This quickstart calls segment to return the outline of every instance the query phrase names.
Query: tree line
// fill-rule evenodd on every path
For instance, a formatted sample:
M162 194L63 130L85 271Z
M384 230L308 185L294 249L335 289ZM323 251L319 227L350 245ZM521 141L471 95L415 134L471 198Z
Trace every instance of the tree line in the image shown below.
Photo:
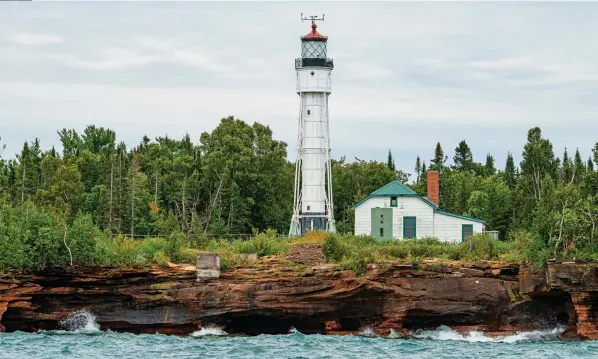
M80 217L87 217L99 231L136 236L170 235L173 231L188 236L209 234L222 236L274 229L283 234L287 233L291 215L295 164L287 159L287 144L274 138L270 128L259 123L249 124L233 117L226 117L212 132L204 132L196 143L187 135L175 140L166 136L153 139L144 136L138 144L130 148L117 140L114 130L90 125L81 134L71 128L58 131L62 148L61 154L54 149L42 150L39 139L24 143L21 151L12 159L0 158L0 200L3 208L27 208L34 206L63 220L68 225ZM532 245L562 253L582 248L593 249L598 215L598 173L593 169L598 160L598 144L594 145L593 156L584 161L578 150L571 156L566 149L561 158L555 155L551 142L542 136L540 128L531 128L518 166L509 152L505 165L498 167L490 153L482 163L474 161L471 150L464 139L456 146L451 162L439 142L431 159L416 158L412 174L396 168L391 151L386 162L341 158L332 162L335 216L339 232L352 232L354 223L352 205L389 181L398 179L422 195L426 195L426 171L440 171L440 202L442 209L484 219L488 230L498 230L502 240L524 233L534 239Z

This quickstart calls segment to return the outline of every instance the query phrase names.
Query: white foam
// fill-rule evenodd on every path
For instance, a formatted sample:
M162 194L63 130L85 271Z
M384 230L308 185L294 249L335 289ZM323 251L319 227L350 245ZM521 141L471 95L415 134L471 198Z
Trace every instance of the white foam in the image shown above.
M393 339L400 338L400 336L395 330L391 328L388 337L389 338Z
M59 325L70 332L81 333L93 333L100 332L100 326L96 321L96 317L93 313L86 310L79 310L71 313L67 318L60 321Z
M525 332L519 332L515 334L501 337L488 337L482 332L476 331L472 331L464 335L460 334L446 326L441 326L435 330L421 330L414 333L413 337L421 339L438 340L444 341L448 340L474 342L494 342L513 343L521 341L549 339L554 339L566 329L565 327L559 327L548 330L541 330Z
M368 326L368 327L363 328L361 332L359 334L360 336L369 337L375 337L376 335L372 328Z
M289 334L295 334L299 333L299 332L295 327L291 327L289 330Z
M195 337L212 336L220 336L227 335L227 333L223 330L219 328L215 327L204 327L199 330L192 333L191 336Z

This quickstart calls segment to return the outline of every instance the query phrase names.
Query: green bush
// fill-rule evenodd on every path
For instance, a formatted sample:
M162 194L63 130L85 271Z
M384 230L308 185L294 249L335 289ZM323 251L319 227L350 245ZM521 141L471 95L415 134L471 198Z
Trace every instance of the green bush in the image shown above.
M171 259L171 260L175 262L179 261L180 253L181 249L184 245L185 239L182 233L178 232L173 232L168 238L166 247L165 252Z
M289 239L278 237L274 231L269 233L260 233L250 239L244 240L237 240L233 241L232 246L233 252L241 254L250 253L256 253L259 257L264 256L277 254L280 255L284 255L287 251L290 245Z
M201 251L197 249L193 248L192 248L181 249L179 259L180 257L180 261L194 264L197 263L197 259L199 254Z
M360 275L364 274L367 269L367 266L368 262L365 258L357 256L353 256L348 258L344 258L342 262L341 263L343 268L347 270L351 270L355 272L355 274L359 276Z
M164 266L170 261L170 259L163 251L159 251L155 253L153 257L153 262L159 265Z
M329 234L325 236L323 246L323 251L327 261L330 262L340 262L345 255L346 254L346 250L340 242L336 235Z

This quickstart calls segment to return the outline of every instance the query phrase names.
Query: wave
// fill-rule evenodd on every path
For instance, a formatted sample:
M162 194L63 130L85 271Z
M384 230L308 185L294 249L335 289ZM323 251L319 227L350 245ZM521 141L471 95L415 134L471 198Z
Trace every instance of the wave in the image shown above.
M96 321L96 317L93 313L86 310L79 310L71 313L67 318L60 321L59 326L69 332L76 333L84 333L82 334L96 333L100 332L100 326Z
M392 339L397 339L401 337L399 333L398 333L393 329L391 327L390 332L387 338Z
M221 336L229 334L222 330L222 329L215 327L204 327L199 330L192 333L191 336L193 337L214 336Z
M359 334L359 336L370 337L376 337L376 335L372 328L368 326L368 327L363 328Z
M295 327L291 327L289 330L289 334L295 334L299 333L299 332Z
M519 332L515 334L501 337L488 337L483 332L473 331L463 335L453 330L446 326L441 326L435 330L419 330L412 335L413 338L444 341L451 340L456 341L479 342L490 342L513 343L521 341L542 340L552 340L557 339L559 335L567 328L563 327L558 327L548 330L541 330L525 332Z

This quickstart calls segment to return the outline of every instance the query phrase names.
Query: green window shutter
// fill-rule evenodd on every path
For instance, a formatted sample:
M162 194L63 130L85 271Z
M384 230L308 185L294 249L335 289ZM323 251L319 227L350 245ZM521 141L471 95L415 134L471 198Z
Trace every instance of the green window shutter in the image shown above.
M462 224L462 241L464 241L473 235L473 224Z
M403 217L403 237L404 239L413 238L417 238L416 223L416 217Z

